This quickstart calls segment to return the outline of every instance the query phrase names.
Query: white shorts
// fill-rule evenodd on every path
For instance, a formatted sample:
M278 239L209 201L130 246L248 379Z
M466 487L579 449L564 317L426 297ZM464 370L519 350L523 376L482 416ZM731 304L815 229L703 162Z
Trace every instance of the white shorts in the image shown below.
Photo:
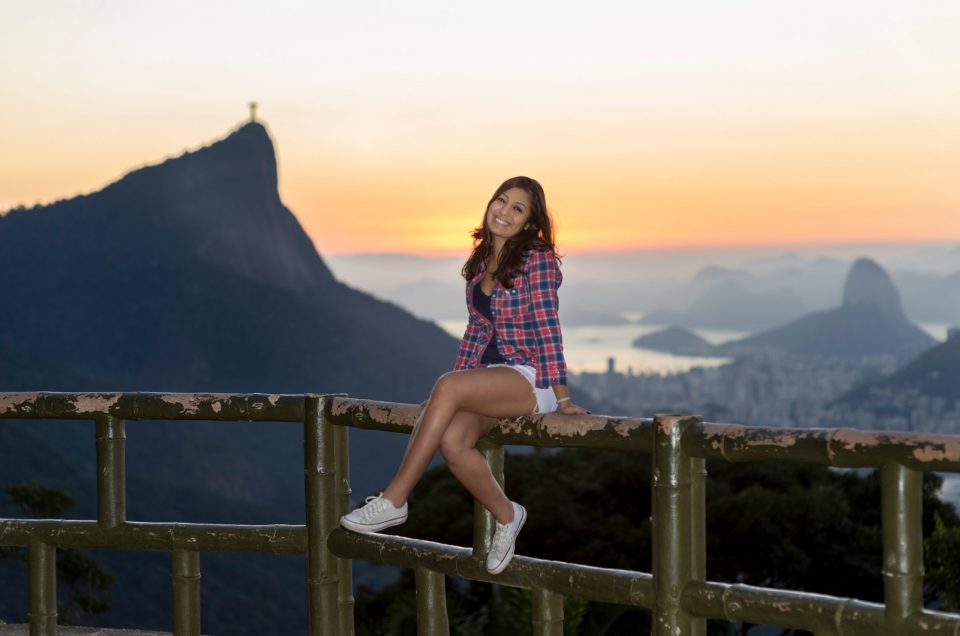
M502 367L514 369L524 377L531 385L536 402L536 404L533 414L544 414L556 411L558 407L557 398L552 388L545 389L536 387L536 371L532 366L526 365L514 365L501 363L487 365L487 368L491 368Z

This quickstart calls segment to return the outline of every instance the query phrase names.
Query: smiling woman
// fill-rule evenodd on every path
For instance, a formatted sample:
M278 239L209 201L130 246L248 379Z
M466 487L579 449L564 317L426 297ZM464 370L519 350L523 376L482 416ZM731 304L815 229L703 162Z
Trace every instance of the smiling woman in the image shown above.
M403 523L407 518L407 498L437 450L441 451L452 473L498 521L486 563L488 572L499 574L512 560L516 538L526 520L526 509L507 498L475 444L489 432L499 418L548 413L582 414L587 412L572 402L568 389L556 298L561 278L544 191L538 182L527 177L516 177L501 183L488 203L480 226L473 231L475 246L463 269L469 320L453 371L439 378L418 419L405 454L393 480L379 496L368 498L366 504L341 518L341 525L355 532L370 533Z

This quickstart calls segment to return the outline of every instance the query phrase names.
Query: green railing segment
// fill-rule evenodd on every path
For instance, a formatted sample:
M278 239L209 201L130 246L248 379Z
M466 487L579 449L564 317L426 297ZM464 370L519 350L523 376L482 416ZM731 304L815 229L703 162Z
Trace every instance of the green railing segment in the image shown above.
M56 555L57 548L105 548L167 552L171 555L172 625L176 636L199 636L201 625L201 553L230 551L304 555L310 636L354 634L351 559L409 567L415 571L419 634L449 634L444 577L452 576L531 590L532 630L537 635L563 634L563 596L651 609L653 635L660 636L704 636L708 618L809 630L818 636L960 634L960 615L929 611L922 607L923 567L921 515L922 475L927 471L960 472L960 437L836 429L789 429L710 424L695 416L659 415L651 419L551 415L502 421L479 446L500 483L504 480L503 445L608 448L648 455L653 469L652 505L653 573L601 568L517 556L501 575L489 575L482 565L495 523L490 513L475 506L473 547L460 547L388 535L361 535L340 530L336 520L350 508L348 433L350 427L410 433L420 410L417 406L353 399L341 395L111 394L0 393L0 419L84 419L95 421L97 465L97 521L0 519L0 544L27 547L30 635L57 634ZM845 467L874 467L881 471L884 605L811 593L706 581L705 460L790 461ZM303 425L305 516L304 525L247 525L132 522L126 519L125 464L125 420L285 421Z

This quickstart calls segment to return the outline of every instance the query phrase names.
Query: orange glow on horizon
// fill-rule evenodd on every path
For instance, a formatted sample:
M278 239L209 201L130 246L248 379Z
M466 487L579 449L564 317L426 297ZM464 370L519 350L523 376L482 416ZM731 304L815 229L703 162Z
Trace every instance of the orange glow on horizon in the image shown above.
M18 25L0 43L9 64L0 67L0 81L16 99L5 102L6 132L0 151L0 210L96 191L131 170L203 145L246 119L253 100L276 145L281 196L322 253L402 252L463 255L492 190L504 179L522 173L541 180L556 218L560 251L761 245L960 241L960 117L960 42L953 4L908 2L702 3L692 20L687 6L668 3L601 3L584 12L573 5L425 3L279 3L268 13L248 0L236 0L228 16L217 3L198 3L186 14L177 3L134 3L106 0L45 10L43 3L12 3L9 23Z
M470 232L481 219L484 205L502 179L521 173L536 177L543 183L556 224L556 236L561 252L605 251L805 244L844 244L960 241L960 191L954 185L956 165L960 165L960 127L938 118L921 119L889 113L826 118L751 118L748 113L730 114L721 120L664 113L633 122L584 119L574 131L547 121L512 130L505 145L475 136L429 139L429 148L416 130L407 130L383 145L357 146L354 139L330 139L323 147L301 140L297 128L270 127L278 156L281 196L322 254L376 253L465 254L471 247ZM95 191L139 165L156 163L179 153L163 135L145 134L137 145L130 138L104 139L92 130L89 138L73 137L68 145L38 144L32 155L0 157L0 170L22 189L37 193L35 200L19 201L0 191L10 204L49 202L68 194ZM196 122L173 139L189 149L204 145Z

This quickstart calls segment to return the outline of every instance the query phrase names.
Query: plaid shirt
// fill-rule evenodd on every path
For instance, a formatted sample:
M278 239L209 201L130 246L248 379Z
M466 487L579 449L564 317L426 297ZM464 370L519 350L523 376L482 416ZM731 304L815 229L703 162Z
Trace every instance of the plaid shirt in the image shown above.
M536 387L541 388L567 384L566 371L559 320L557 291L562 280L562 275L552 252L544 250L526 251L519 273L513 277L513 287L508 289L496 281L491 297L491 308L494 321L493 325L473 306L473 290L485 275L485 265L466 287L466 299L469 317L468 324L459 349L455 370L478 368L483 352L495 331L497 338L497 348L509 364L531 366L536 369Z

